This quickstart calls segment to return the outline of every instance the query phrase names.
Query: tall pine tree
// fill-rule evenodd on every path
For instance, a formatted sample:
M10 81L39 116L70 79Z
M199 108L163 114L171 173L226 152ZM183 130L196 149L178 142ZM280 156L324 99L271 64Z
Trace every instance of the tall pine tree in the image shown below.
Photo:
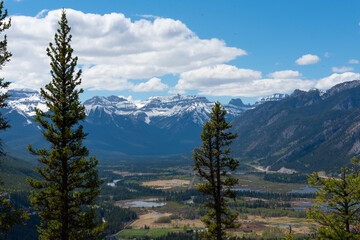
M23 210L16 210L10 201L7 194L3 190L3 184L0 178L0 238L2 237L6 238L7 233L17 224L23 224L23 220L27 219L28 216L25 214ZM7 48L7 38L5 34L4 37L0 42L0 68L1 70L5 63L9 62L12 55ZM8 15L7 9L4 9L3 2L2 0L0 3L0 35L11 26L11 19L6 19ZM0 111L0 129L1 131L5 130L10 127L9 123L3 116ZM6 91L5 93L0 93L0 108L5 108L7 105L5 101L9 96ZM4 90L8 88L10 82L4 80L4 78L0 78L0 89ZM0 164L5 154L2 148L2 142L0 138Z
M198 190L203 194L208 196L209 201L204 204L208 209L206 217L202 219L208 230L203 237L210 239L222 240L226 237L225 229L235 227L239 225L234 222L239 213L230 213L229 209L227 206L226 197L235 199L236 193L231 188L238 183L239 180L229 175L229 171L234 171L239 163L229 156L230 147L228 147L237 136L237 135L227 131L233 126L225 120L226 110L220 106L220 102L216 102L211 112L210 121L205 123L201 136L203 143L200 148L195 148L193 156L195 164L194 170L196 170L199 176L207 182L203 184L199 184Z
M70 29L66 16L65 10L63 10L58 29L54 39L54 44L50 43L47 53L51 60L51 82L45 86L45 90L41 88L41 95L46 100L47 112L36 109L35 121L43 128L43 136L51 144L51 149L35 149L29 146L29 151L39 157L40 166L36 170L41 176L43 180L27 179L34 189L31 196L31 203L38 212L42 220L39 229L40 239L60 239L64 240L73 239L98 239L105 225L100 226L95 220L95 213L94 209L95 199L99 195L101 182L98 176L98 172L95 168L99 162L93 157L86 159L89 153L88 149L82 145L83 141L87 134L83 132L83 127L79 122L85 120L85 109L79 100L79 94L83 92L83 89L75 90L81 84L81 70L75 71L78 58L73 56L73 50L70 45L71 40Z

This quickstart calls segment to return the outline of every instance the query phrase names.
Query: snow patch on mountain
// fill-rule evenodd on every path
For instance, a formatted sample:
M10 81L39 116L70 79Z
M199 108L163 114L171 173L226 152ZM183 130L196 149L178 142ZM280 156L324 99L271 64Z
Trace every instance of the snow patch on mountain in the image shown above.
M8 94L11 95L8 99L7 104L8 102L8 107L19 112L19 114L20 114L26 117L31 117L35 116L35 108L37 108L43 111L47 111L47 107L45 102L41 97L38 91L33 90L29 89L12 89L8 91Z
M100 117L106 115L117 125L116 116L124 116L134 120L141 121L147 124L154 124L168 118L172 121L177 121L182 118L189 119L194 123L202 126L205 122L209 120L210 113L214 103L210 101L206 98L201 96L187 96L178 94L173 96L157 96L151 97L142 102L119 96L110 96L106 97L96 96L84 102L86 116L94 114ZM14 89L9 91L10 96L7 102L9 106L10 111L15 111L27 118L35 116L35 107L43 111L47 111L46 103L38 91L29 89ZM250 105L232 104L224 105L229 117L233 118L252 107ZM29 124L29 120L27 122L23 124Z
M260 97L256 103L255 104L256 106L262 104L266 102L273 101L279 101L283 99L288 97L290 95L286 94L275 93L275 94L268 96L264 97Z

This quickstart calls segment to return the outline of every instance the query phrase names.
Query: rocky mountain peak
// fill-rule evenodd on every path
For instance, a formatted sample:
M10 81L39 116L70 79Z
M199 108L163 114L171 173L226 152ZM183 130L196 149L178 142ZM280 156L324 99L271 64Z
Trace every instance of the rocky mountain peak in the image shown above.
M360 80L352 80L354 81L345 82L338 84L326 91L323 97L326 98L330 97L336 94L346 90L355 88L360 86Z
M240 107L246 107L246 105L242 102L243 101L239 98L235 99L231 99L229 103L229 105L232 105Z
M127 99L120 97L112 95L113 96L106 97L96 96L89 99L84 102L84 105L112 105L116 104L120 102L123 102L128 101Z

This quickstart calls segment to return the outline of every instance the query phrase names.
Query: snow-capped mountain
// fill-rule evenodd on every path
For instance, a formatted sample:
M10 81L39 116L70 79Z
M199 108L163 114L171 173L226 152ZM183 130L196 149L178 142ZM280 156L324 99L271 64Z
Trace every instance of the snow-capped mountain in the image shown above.
M8 110L7 114L11 114L14 111L19 114L23 116L25 119L24 125L32 124L31 118L36 115L35 114L35 108L41 109L42 110L46 110L46 106L45 102L41 97L38 91L33 90L29 89L18 89L16 90L9 90L8 93L10 96L7 101L8 107L7 111Z
M207 121L214 103L202 96L192 96L176 95L174 96L160 96L152 97L140 103L122 97L114 96L104 97L96 96L84 102L87 117L83 123L85 130L89 134L85 141L90 150L103 158L115 158L121 155L175 154L189 152L201 143L200 136L203 124ZM3 136L5 144L12 147L16 153L22 152L27 155L26 146L30 143L37 147L43 147L44 143L39 126L33 120L36 107L46 112L46 105L38 91L27 89L8 90L11 96L7 101L8 107L2 110L4 117L10 120L12 127L5 132ZM223 105L228 112L227 117L229 121L233 119L254 106L243 104L240 99L232 99L228 105Z
M259 105L264 103L266 102L275 101L279 101L283 99L288 97L290 95L286 94L275 93L275 94L268 96L259 98L257 102L256 101L255 105Z
M174 96L159 96L151 97L140 104L136 104L126 98L115 96L104 97L96 96L84 102L86 114L87 116L102 112L109 115L126 116L130 117L134 119L141 120L148 124L149 124L153 121L158 121L165 118L180 117L188 114L192 115L191 120L195 123L202 126L209 118L210 113L214 103L204 97L198 96L192 96L176 95ZM27 118L35 117L35 108L38 108L46 112L46 106L45 102L41 97L39 91L28 89L14 89L7 92L12 96L7 100L9 112L15 111ZM242 105L230 104L224 106L227 111L230 119L231 118L235 117L251 107L250 105Z
M176 118L176 121L185 116L190 117L192 122L201 126L207 121L209 120L209 115L214 104L204 97L196 96L175 95L167 97L161 96L150 97L150 98L140 104L136 104L124 98L115 96L105 97L94 97L84 102L86 113L89 116L98 115L102 113L108 114L114 116L126 116L130 118L145 122L147 124L156 125L160 128L165 128L172 127L168 125L170 124L162 125L158 122L163 122L165 119ZM239 106L230 104L224 106L227 111L230 119L234 118L251 107L247 105Z

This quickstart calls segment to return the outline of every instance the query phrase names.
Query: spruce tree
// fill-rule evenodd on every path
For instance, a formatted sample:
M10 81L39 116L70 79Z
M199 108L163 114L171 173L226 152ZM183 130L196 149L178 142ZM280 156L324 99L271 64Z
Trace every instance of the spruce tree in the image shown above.
M0 69L2 69L5 64L5 63L9 62L12 55L8 50L7 47L7 37L5 34L4 37L0 42ZM0 3L0 34L1 34L6 30L10 28L11 24L11 19L6 20L6 19L8 15L7 9L4 9L3 2L2 0ZM7 92L5 92L0 93L0 108L4 108L7 107L6 100L9 96ZM10 127L9 123L8 122L3 116L1 112L0 113L0 130L5 130ZM0 89L7 89L10 84L10 82L4 80L4 78L0 78ZM0 155L4 157L4 153L2 147L2 141L0 141Z
M360 239L360 163L358 159L354 158L352 161L352 166L343 168L341 170L340 178L321 178L318 173L314 173L310 176L308 176L308 182L310 186L317 187L315 203L307 212L307 215L310 223L317 223L315 224L311 224L311 228L318 232L321 239L336 239L351 240Z
M220 240L226 237L225 229L235 227L239 225L235 223L238 213L230 213L229 209L227 205L226 196L235 200L236 192L230 189L239 182L237 179L229 175L229 171L235 171L236 167L238 166L239 162L229 156L230 151L230 147L228 147L237 136L237 135L227 131L233 126L225 120L226 110L220 106L220 102L216 102L212 110L209 121L205 123L201 136L203 142L200 148L195 148L193 155L195 165L194 170L196 170L199 176L207 182L199 185L198 190L202 193L207 196L208 200L204 205L208 210L205 217L202 220L206 226L207 230L202 236L208 239L213 239Z
M16 210L10 201L8 194L3 191L3 184L0 178L0 238L2 237L6 238L7 233L17 224L23 224L28 217L23 210ZM5 34L3 38L0 42L0 70L5 64L5 63L9 62L12 55L7 48L7 38ZM0 35L11 26L11 19L6 19L8 15L7 9L4 9L3 2L2 0L0 3ZM0 111L0 130L3 131L10 127L9 123L3 116ZM0 93L0 108L5 108L7 105L6 100L9 96L6 91L5 92ZM10 82L4 80L4 78L0 78L0 89L6 90L9 86ZM2 148L2 142L0 138L0 164L5 155L5 154Z
M42 220L39 229L40 239L60 239L64 240L73 239L98 239L105 225L100 226L95 220L95 198L99 195L101 182L98 176L98 172L95 168L99 162L94 157L86 158L89 153L88 149L82 144L87 134L83 132L83 127L79 122L85 120L85 109L79 100L79 95L84 89L76 89L81 83L81 70L75 71L78 58L73 56L73 50L70 45L71 40L70 29L66 16L65 10L63 10L58 30L54 38L54 44L50 43L47 53L51 60L51 82L41 89L41 95L46 101L48 112L37 109L35 119L43 129L43 135L52 148L35 149L29 145L28 150L39 157L40 166L36 170L43 180L28 179L29 184L34 188L30 199L33 206L38 212Z

